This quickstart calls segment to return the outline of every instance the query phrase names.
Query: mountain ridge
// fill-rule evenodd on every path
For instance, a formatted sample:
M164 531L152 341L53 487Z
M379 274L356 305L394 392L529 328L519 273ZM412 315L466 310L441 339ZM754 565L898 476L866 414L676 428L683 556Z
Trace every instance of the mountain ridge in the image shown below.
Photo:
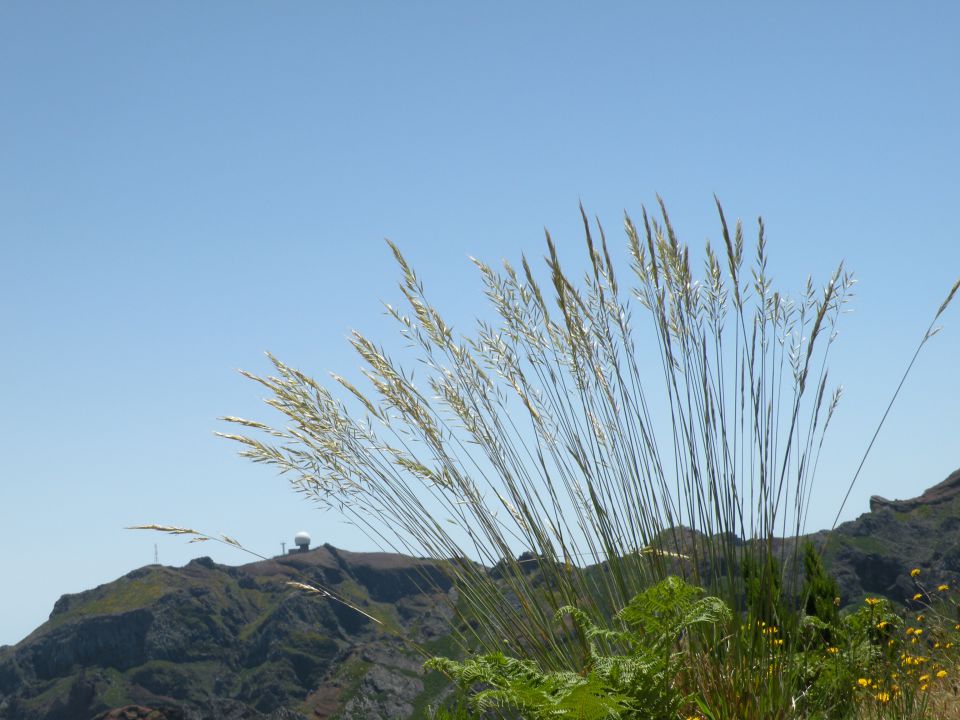
M455 592L437 562L389 553L357 553L327 545L239 566L220 565L207 558L196 559L179 569L150 564L90 590L60 597L47 621L16 645L0 647L0 720L293 720L402 719L424 716L425 707L445 692L443 677L423 674L422 659L402 635L437 655L457 652L451 633ZM923 583L955 582L960 573L960 469L913 500L871 502L871 510L835 529L804 536L822 548L826 566L838 581L843 605L855 604L868 596L883 596L910 607L918 586L909 571L919 567ZM330 588L360 610L288 587L290 580ZM385 633L363 612L375 615L388 626Z
M133 571L115 581L57 600L49 620L17 644L0 649L0 719L74 720L93 717L126 705L139 705L182 720L229 718L327 718L354 705L371 705L369 717L406 717L425 699L419 659L391 635L377 632L370 618L342 603L322 601L312 594L290 590L287 581L307 582L333 589L341 597L424 643L434 642L449 623L447 606L436 593L421 592L424 571L442 592L451 588L446 578L427 561L383 553L355 553L323 545L315 550L237 566L218 565L208 558L196 559L179 569L150 565ZM352 697L363 683L384 696L374 701Z

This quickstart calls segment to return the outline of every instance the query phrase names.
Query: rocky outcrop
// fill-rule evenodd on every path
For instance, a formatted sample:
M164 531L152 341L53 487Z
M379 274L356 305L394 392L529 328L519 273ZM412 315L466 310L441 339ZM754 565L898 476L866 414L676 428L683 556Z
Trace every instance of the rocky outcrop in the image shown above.
M917 497L905 500L889 500L878 495L870 496L870 512L877 512L883 509L901 512L907 512L918 509L924 506L948 502L960 494L960 468L951 474L942 482L928 489L924 493Z
M844 604L858 602L866 595L881 595L899 603L909 604L919 588L916 581L910 576L911 569L920 568L923 584L935 586L943 581L954 586L960 573L960 469L914 499L903 501L871 500L871 511L850 522L839 525L832 534L818 533L812 536L815 541L823 544L827 566L839 582Z

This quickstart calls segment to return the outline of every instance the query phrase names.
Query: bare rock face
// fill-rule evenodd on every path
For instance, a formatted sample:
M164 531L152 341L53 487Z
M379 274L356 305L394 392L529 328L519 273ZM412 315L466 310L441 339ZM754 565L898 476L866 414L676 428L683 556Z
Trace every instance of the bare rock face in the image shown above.
M414 709L411 701L423 691L424 685L421 679L413 677L399 669L382 664L375 665L364 677L360 686L360 690L344 707L342 713L344 720L366 720L372 718L381 718L385 720L405 720L411 717Z
M908 512L924 506L946 502L956 497L960 492L960 468L948 476L944 481L928 489L924 493L917 497L905 500L891 500L875 495L870 498L870 512L876 512L882 509L888 509L900 512Z

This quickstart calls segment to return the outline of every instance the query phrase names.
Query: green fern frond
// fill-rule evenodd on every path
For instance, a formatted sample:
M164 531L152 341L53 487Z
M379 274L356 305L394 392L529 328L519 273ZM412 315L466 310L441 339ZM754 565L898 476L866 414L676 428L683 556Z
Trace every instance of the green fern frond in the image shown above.
M682 632L697 624L723 625L731 620L731 611L723 601L715 597L702 597L704 589L686 583L678 577L670 576L635 596L626 607L618 613L618 617L636 633L641 635L645 644L661 647L672 644Z
M682 707L692 702L691 696L683 694L677 684L684 655L673 647L682 633L699 624L715 625L728 623L731 615L729 608L716 597L702 597L703 590L671 576L636 596L618 616L628 629L616 630L599 627L585 612L574 606L561 607L554 616L557 622L569 617L577 631L589 640L590 650L584 667L545 672L533 661L510 658L501 653L491 653L459 662L437 657L427 662L426 667L441 671L451 678L470 699L470 705L476 712L513 711L530 720L633 720L638 717L653 720L674 720ZM620 649L623 654L606 654L599 651L595 640Z

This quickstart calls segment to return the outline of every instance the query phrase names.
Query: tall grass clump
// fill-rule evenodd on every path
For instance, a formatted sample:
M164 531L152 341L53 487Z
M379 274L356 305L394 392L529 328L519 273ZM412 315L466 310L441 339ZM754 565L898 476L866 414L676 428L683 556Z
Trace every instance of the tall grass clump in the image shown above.
M676 574L724 601L742 627L717 629L716 648L768 647L766 629L792 623L803 561L798 544L779 540L802 534L823 439L841 394L829 382L828 359L855 280L840 264L821 286L809 280L796 297L776 290L770 274L763 221L759 219L755 243L747 249L741 222L729 224L718 202L720 245L705 245L700 272L660 201L658 215L624 219L629 267L614 263L604 230L582 212L587 268L580 278L566 269L548 233L542 274L525 257L497 268L475 259L494 320L479 320L471 335L458 333L427 298L422 281L394 244L406 308L386 307L414 356L412 365L393 360L377 342L355 331L350 341L364 364L363 380L334 376L326 385L270 355L275 375L244 374L264 387L282 420L270 423L227 417L245 430L224 436L243 444L242 454L286 473L297 490L340 512L386 548L441 561L459 592L458 608L465 620L466 644L483 652L526 657L544 671L567 671L598 651L614 652L617 636L590 634L583 628L606 625L641 592ZM554 621L560 609L574 607L582 614L576 623Z

